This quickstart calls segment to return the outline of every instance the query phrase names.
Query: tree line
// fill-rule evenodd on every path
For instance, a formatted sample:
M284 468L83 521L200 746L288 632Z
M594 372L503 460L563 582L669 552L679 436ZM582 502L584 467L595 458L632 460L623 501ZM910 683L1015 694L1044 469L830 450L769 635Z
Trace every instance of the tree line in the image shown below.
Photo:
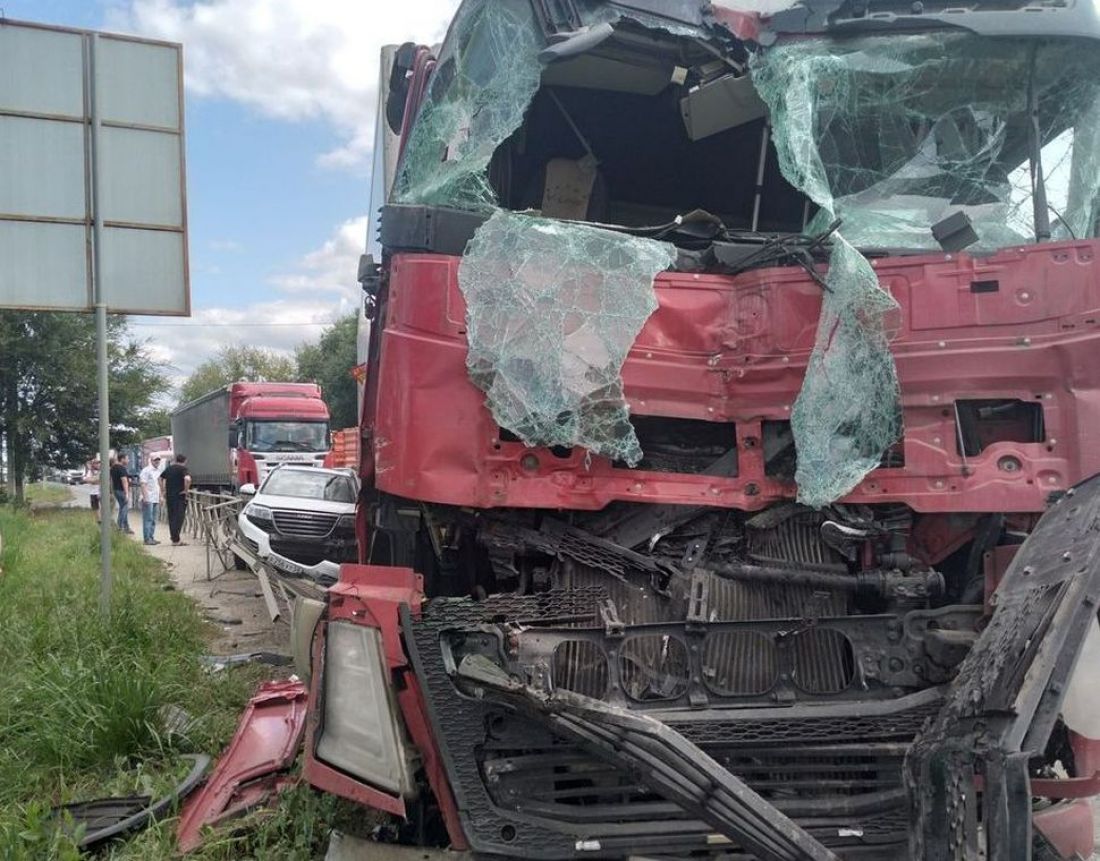
M0 434L8 492L22 503L24 482L46 468L74 468L93 458L98 448L98 402L96 394L95 324L91 315L39 312L0 311ZM109 388L112 446L121 446L170 432L171 402L180 405L236 380L312 381L320 384L332 415L333 428L357 425L357 389L351 372L356 362L357 315L351 314L325 329L316 342L301 344L292 356L252 345L226 347L197 367L176 392L170 380L170 367L154 361L145 342L135 338L125 317L108 317Z

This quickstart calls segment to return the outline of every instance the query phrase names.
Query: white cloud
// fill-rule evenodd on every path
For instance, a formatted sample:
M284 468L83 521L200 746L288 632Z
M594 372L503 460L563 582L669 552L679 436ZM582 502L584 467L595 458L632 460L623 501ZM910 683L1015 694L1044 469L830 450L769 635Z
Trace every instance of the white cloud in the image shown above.
M355 281L359 257L363 252L366 243L367 215L345 221L332 237L319 248L305 255L294 272L278 275L271 282L287 294L329 293L344 297L356 297L360 289Z
M243 246L238 241L230 239L213 239L208 243L211 250L222 252L233 252L242 250Z
M129 5L111 15L109 27L183 43L186 85L194 95L223 97L245 104L264 115L288 121L323 120L331 123L344 142L319 158L322 165L362 168L372 147L381 46L409 41L431 44L441 39L459 0L421 0L392 4L375 0L277 0L130 0Z
M198 365L215 354L222 346L252 344L290 355L299 344L317 339L326 325L359 308L360 288L355 280L359 256L363 250L367 217L363 216L346 221L318 248L305 255L289 271L276 274L269 279L274 296L269 300L238 307L217 306L197 308L190 319L134 318L131 326L134 336L147 340L150 356L171 367L169 375L174 385L182 383Z

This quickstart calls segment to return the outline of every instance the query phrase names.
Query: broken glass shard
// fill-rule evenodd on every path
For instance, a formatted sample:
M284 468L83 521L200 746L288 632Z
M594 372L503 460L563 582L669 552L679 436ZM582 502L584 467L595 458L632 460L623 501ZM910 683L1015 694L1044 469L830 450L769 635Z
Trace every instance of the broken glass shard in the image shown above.
M473 210L490 210L498 203L487 173L494 152L520 125L539 84L541 69L537 56L543 42L529 0L476 0L463 4L452 25L398 170L392 199L397 203L438 205Z
M632 466L641 461L642 453L623 393L621 371L625 358L647 318L658 307L653 285L655 276L675 262L675 250L671 245L596 228L499 210L474 234L459 268L458 280L467 305L468 368L472 382L487 394L486 402L497 423L531 446L578 446Z

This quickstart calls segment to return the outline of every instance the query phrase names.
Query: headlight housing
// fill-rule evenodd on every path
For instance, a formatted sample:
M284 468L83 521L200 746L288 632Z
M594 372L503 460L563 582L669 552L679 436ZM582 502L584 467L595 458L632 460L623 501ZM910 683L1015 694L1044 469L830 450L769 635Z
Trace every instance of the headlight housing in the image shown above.
M388 668L385 662L381 634L377 629L345 622L335 621L328 624L325 648L323 726L315 750L317 758L380 789L403 796L413 795L414 786Z
M337 521L336 526L337 529L354 531L355 527L355 514L346 514L340 516Z
M266 529L271 526L273 521L272 510L266 506L261 505L254 503L249 503L243 510L244 515L256 526Z

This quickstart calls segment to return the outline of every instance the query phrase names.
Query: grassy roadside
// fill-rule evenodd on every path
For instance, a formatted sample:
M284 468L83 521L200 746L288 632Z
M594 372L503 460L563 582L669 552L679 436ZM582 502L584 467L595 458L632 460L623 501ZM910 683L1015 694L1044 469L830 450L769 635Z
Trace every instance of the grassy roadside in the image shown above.
M0 582L0 665L4 673L0 703L0 861L79 858L71 842L57 835L46 818L53 805L114 795L148 794L159 797L186 770L179 754L198 751L216 756L230 739L239 713L264 671L258 667L244 667L211 675L199 663L208 629L189 598L170 589L162 566L133 542L116 537L114 545L115 603L109 621L98 613L98 531L87 512L27 513L0 506L0 532L3 536ZM336 812L336 801L299 789L289 794L278 810L244 835L213 840L195 857L208 861L220 858L314 858ZM156 859L171 857L175 820L169 819L113 846L101 858ZM162 713L170 706L184 708L193 720L182 732L168 732Z
M26 501L31 504L38 505L61 505L73 500L73 494L69 487L55 482L40 482L27 485L24 490Z

